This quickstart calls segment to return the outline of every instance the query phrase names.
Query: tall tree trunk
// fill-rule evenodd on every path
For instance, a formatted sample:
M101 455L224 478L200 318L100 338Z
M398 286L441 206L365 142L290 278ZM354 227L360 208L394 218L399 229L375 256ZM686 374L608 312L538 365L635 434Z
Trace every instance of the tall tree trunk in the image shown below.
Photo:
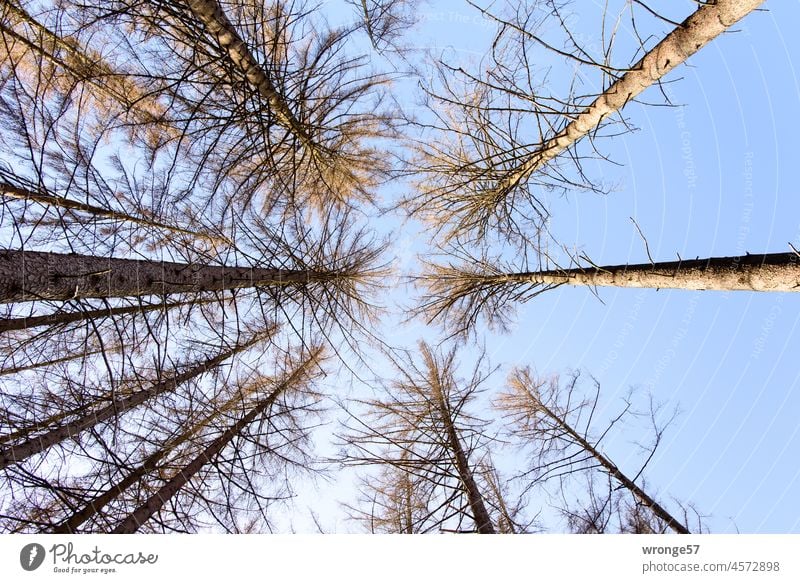
M104 353L110 352L109 348L102 348L102 349L90 351L83 351L67 355L62 357L40 361L23 365L0 369L0 377L38 368L47 367L57 364Z
M283 127L287 129L307 148L312 155L316 153L316 147L303 124L299 122L262 67L251 53L220 5L216 0L187 0L186 4L196 19L201 22L227 54L229 59L239 70L251 85L255 87L261 96L267 100L271 110Z
M648 507L657 517L663 521L675 532L679 534L690 534L689 530L621 471L618 467L600 452L563 419L548 407L525 387L531 408L536 411L541 411L551 420L576 444L595 459L606 471L644 505Z
M306 370L317 362L322 350L317 349L284 380L265 398L256 406L226 430L202 451L186 466L175 474L171 479L125 519L111 532L115 534L127 534L136 532L140 526L156 513L188 483L203 467L212 462L235 437L250 424L266 413L278 397L287 390L291 390L306 374Z
M210 426L213 421L221 415L234 409L235 405L247 398L261 385L254 383L244 390L240 391L212 413L203 419L194 424L146 458L140 465L120 480L95 497L81 509L77 511L52 529L44 529L52 533L72 534L84 523L101 512L106 505L120 495L131 486L143 479L147 474L156 470L161 462L177 448L188 441L203 429Z
M102 308L103 309L60 312L46 315L4 319L0 319L0 332L29 329L44 326L59 325L89 320L93 320L110 317L161 310L165 311L177 307L207 303L214 300L203 301L192 300L177 302Z
M372 26L372 20L367 2L367 0L361 0L361 7L363 12L363 16L366 32L374 49L378 50L377 40Z
M115 400L100 410L87 412L84 416L72 422L53 429L42 435L31 438L21 443L0 450L0 470L12 464L21 462L31 456L43 452L48 448L68 438L73 437L94 426L116 416L120 415L152 398L175 388L179 385L212 370L226 360L256 344L275 333L277 327L273 327L256 335L249 340L200 363L182 373L175 374L160 382L155 383L149 388Z
M48 428L71 416L78 415L85 411L88 405L84 403L72 409L63 409L56 413L42 420L33 423L11 433L0 436L0 444L16 440L27 436L31 434ZM95 399L94 403L108 402L113 399L113 394L109 392Z
M484 463L481 468L486 478L487 484L499 514L497 529L501 534L517 534L517 529L512 514L508 507L497 470L492 463Z
M717 0L702 4L697 10L661 41L627 72L555 136L543 144L541 148L532 154L504 180L498 191L506 194L514 187L595 129L606 118L619 110L641 93L748 14L763 4L765 0Z
M476 283L484 283L488 285L503 283L529 283L537 285L572 285L699 290L784 292L800 292L800 256L795 253L775 253L759 255L747 255L739 257L724 257L639 264L587 267L536 272L526 272L497 275L473 275Z
M411 476L408 472L403 472L401 475L399 488L402 496L402 510L397 511L400 518L398 532L405 534L414 534L414 517L413 512L414 508L413 487ZM404 517L405 524L402 523Z
M0 194L6 198L33 201L41 204L69 210L85 212L95 216L129 222L143 226L204 239L215 242L231 243L228 239L224 237L185 229L147 218L116 211L54 195L40 189L34 190L17 186L3 180L0 183Z
M107 258L75 254L60 254L34 251L2 250L0 254L0 303L6 303L43 300L66 300L84 298L130 297L229 290L262 286L278 286L328 281L335 277L335 273L282 269L200 265L142 260Z
M434 400L445 429L450 452L453 456L455 466L466 493L477 531L482 534L495 534L495 530L481 494L476 482L467 456L453 422L450 406L442 387L442 380L433 357L426 345L421 345L425 359L433 374L430 375L430 382Z

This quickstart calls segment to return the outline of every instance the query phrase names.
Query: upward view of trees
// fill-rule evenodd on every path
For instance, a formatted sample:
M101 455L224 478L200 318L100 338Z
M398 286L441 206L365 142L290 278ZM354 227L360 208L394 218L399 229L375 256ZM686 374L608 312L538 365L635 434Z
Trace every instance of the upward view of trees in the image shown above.
M582 162L588 155L577 146L584 137L594 144L624 106L764 2L758 1L719 0L704 4L642 56L617 64L612 63L613 31L599 55L590 55L569 31L565 30L567 50L552 46L539 32L548 13L553 25L564 28L567 16L558 2L517 3L509 17L478 7L483 16L499 24L491 55L491 65L476 73L439 63L440 82L426 89L438 121L433 125L437 138L419 144L414 168L420 177L415 193L405 202L412 213L430 223L446 240L477 241L497 231L509 239L535 244L537 239L530 232L542 229L549 214L545 202L537 192L541 187L552 189L599 188L583 173ZM534 57L542 47L556 52L567 60L564 66L600 70L604 89L599 95L580 95L572 81L560 92L537 73ZM646 49L644 39L639 40L635 55Z
M704 517L687 502L671 498L644 477L669 428L652 400L644 412L624 398L621 412L601 417L601 384L542 377L526 366L515 367L503 383L475 343L484 323L508 326L516 306L563 285L780 293L800 291L800 254L793 248L725 258L692 248L694 258L601 266L579 253L556 254L549 195L605 191L585 162L604 158L605 141L632 128L622 111L765 3L761 0L701 2L677 22L638 0L601 16L601 47L586 47L572 28L568 5L550 0L462 5L496 30L487 59L474 67L418 52L407 43L422 3L400 0L345 1L335 8L297 0L65 1L1 0L0 7L0 520L2 532L273 532L282 529L301 484L325 482L335 470L359 480L344 508L354 528L383 533L465 532L514 534L546 531L664 533L705 532ZM394 304L400 275L409 279L415 295L404 312L428 327L415 346L400 346ZM641 418L648 418L645 453L618 460L607 438ZM421 268L397 273L398 231L420 221ZM333 456L315 449L318 427L340 417ZM629 19L635 43L621 41L606 21ZM542 69L541 58L561 63L563 74ZM588 93L579 80L596 79L601 90Z

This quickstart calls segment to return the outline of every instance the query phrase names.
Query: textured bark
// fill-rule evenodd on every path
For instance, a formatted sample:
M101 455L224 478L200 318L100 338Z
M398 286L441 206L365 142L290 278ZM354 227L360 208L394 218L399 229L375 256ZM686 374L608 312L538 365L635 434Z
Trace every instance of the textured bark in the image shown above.
M795 253L775 253L760 255L749 255L738 257L725 257L640 264L592 267L536 272L528 272L494 276L485 276L486 283L515 282L529 282L533 284L552 285L558 284L644 288L668 288L694 290L800 292L800 257Z
M136 532L140 526L156 513L190 481L203 467L212 462L235 437L250 424L266 413L280 395L293 387L306 374L306 370L316 362L321 351L317 350L297 368L254 408L242 417L212 442L161 488L117 526L111 533L116 534L128 534Z
M255 287L284 285L328 281L336 276L332 273L282 269L197 265L140 260L107 258L83 255L11 250L2 250L0 254L0 303L6 303L43 300L64 300L88 298L137 297L155 295L162 296L179 293L197 293Z
M499 190L507 192L599 126L604 119L616 112L641 93L748 14L763 4L765 0L717 0L716 2L703 4L690 16L660 42L626 73L554 137L544 143L542 147L527 158L504 182Z
M445 396L432 354L424 347L425 357L434 374L430 376L433 395L442 421L445 426L447 441L452 454L457 472L466 492L470 507L478 532L482 534L495 534L495 530L480 491L475 480L466 454L454 425L448 401Z
M230 242L226 238L181 228L151 219L120 212L54 195L41 190L37 191L20 187L6 182L0 182L0 194L7 198L32 201L45 205L66 209L72 211L81 211L99 217L123 221L176 233L213 241Z
M271 110L281 125L290 131L313 154L315 150L313 143L305 127L297 120L284 99L277 90L267 74L252 54L216 0L188 0L186 3L197 20L201 22L226 53L231 61L240 71L251 85L256 88L260 95L268 101Z
M86 310L66 312L60 312L46 315L4 319L0 319L0 332L29 329L44 326L58 325L137 313L144 313L157 310L165 311L176 307L206 303L193 300L180 302L114 307L92 310Z
M191 426L145 459L141 464L119 481L94 498L90 502L53 528L45 531L52 533L72 534L84 523L101 512L104 507L130 487L158 468L159 464L177 448L188 441L203 429L210 426L221 414L231 411L236 405L246 399L257 385L252 385L246 390L242 391L218 408L211 414Z
M223 352L181 373L176 374L160 382L155 383L149 388L115 400L108 405L96 411L87 412L84 416L72 422L53 429L42 435L31 438L17 445L11 446L0 450L0 470L12 464L21 462L31 456L43 452L48 448L64 440L78 435L91 427L120 415L152 398L175 388L179 385L212 370L226 360L260 342L275 332L275 326L256 335L248 341Z

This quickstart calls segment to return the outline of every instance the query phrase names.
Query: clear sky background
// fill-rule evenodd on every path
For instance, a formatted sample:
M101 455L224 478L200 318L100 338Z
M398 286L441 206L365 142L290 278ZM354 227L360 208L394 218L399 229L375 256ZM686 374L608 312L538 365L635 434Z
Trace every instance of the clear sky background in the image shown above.
M478 333L493 363L501 366L492 386L499 388L511 366L528 363L544 374L564 373L577 368L594 376L602 385L601 401L609 415L632 386L643 399L649 392L669 410L680 409L647 471L648 485L661 499L695 504L712 533L800 533L800 295L676 290L599 289L599 299L586 288L559 287L519 307L515 325L509 334ZM597 265L648 262L644 244L630 218L634 218L647 239L654 260L790 251L789 241L800 250L800 199L796 180L800 137L800 80L795 61L800 60L800 1L770 0L763 11L749 15L733 32L720 37L668 76L666 90L675 107L655 107L633 102L623 112L639 131L600 142L603 151L621 166L602 161L585 166L591 175L616 186L608 196L580 193L549 200L554 218L552 228L559 242L586 252ZM418 25L406 35L406 44L467 63L479 63L495 30L475 10L460 2L428 2L420 7ZM333 501L347 499L350 484L343 475L331 485L322 485L311 504L327 528L341 532L353 529L340 521ZM645 426L616 433L604 448L620 467L633 475L639 468L635 442L648 439ZM414 253L425 253L418 225L406 224L393 236L396 265L407 273L415 268ZM599 35L595 16L603 3L579 0L577 25L588 42ZM390 340L411 346L421 334L434 339L436 332L417 323L386 331ZM670 18L681 20L697 8L696 2L670 2ZM622 24L617 58L623 60L632 37L629 24ZM412 112L417 97L400 83L396 99ZM664 103L656 88L642 95L642 101ZM659 38L673 27L650 22ZM409 304L407 292L400 289L391 299ZM470 367L473 350L462 351L465 369ZM384 227L399 225L399 219L384 218ZM508 458L501 464L512 469L516 460ZM405 187L388 188L389 196ZM339 394L347 388L337 379Z
M651 395L663 405L664 420L676 408L679 412L646 472L648 489L660 499L695 505L712 533L800 533L800 294L600 288L595 296L589 288L561 286L519 306L510 332L501 334L478 328L477 339L499 370L486 388L499 390L512 366L528 364L544 375L565 374L577 368L598 380L602 388L599 421L617 411L629 389L635 388L639 406ZM800 250L800 196L796 174L800 159L800 60L800 0L767 0L764 6L670 74L664 87L674 107L630 103L623 113L638 130L597 143L616 164L601 160L584 165L590 176L614 187L607 195L578 192L548 199L553 218L551 229L558 242L587 254L598 265L648 262L643 240L630 218L641 228L654 261L790 251L790 242ZM425 51L467 69L478 66L491 44L495 27L463 0L430 0L419 3L417 24L403 37L412 63L420 64ZM381 298L393 311L377 332L395 345L413 348L418 339L441 339L441 331L417 321L401 324L414 293L400 279L418 272L417 256L427 254L425 229L395 213L375 215L371 223L381 233L391 233L388 254L399 272L385 282L391 292ZM275 524L303 532L315 530L306 510L313 510L326 532L347 532L357 528L344 520L339 502L353 502L353 472L343 471L314 486L297 481L298 504ZM651 439L645 423L612 434L602 448L627 474L635 475L642 457L636 443ZM606 0L573 0L574 30L587 46L600 46L599 17ZM420 115L416 78L399 74L394 97L408 113ZM345 373L326 378L324 390L343 399L370 390ZM629 21L622 21L615 53L617 64L627 65L635 43ZM322 2L332 21L357 19L358 10L341 0ZM681 20L698 8L695 1L658 2L672 20ZM642 20L640 34L661 38L674 27L651 17ZM320 454L336 455L330 434L339 428L332 422L317 433ZM524 468L512 452L497 460L507 474ZM381 192L386 203L411 186L396 181ZM460 351L464 371L470 370L478 351L471 345ZM663 95L653 87L640 100L663 104ZM400 59L376 59L376 67L406 67ZM393 374L370 355L366 359L379 374ZM586 93L600 92L596 78L586 78ZM543 50L536 64L559 63ZM546 501L533 499L531 515Z

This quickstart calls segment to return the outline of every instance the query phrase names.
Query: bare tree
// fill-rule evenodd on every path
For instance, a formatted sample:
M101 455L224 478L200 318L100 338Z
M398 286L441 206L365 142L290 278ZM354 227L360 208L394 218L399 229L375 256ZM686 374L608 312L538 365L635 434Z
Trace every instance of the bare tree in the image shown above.
M0 375L14 375L18 373L30 370L50 367L77 359L84 359L101 354L107 354L109 351L109 346L102 349L94 350L84 350L50 359L40 359L22 364L15 364L8 366L4 363L3 367L0 371Z
M397 43L401 35L415 22L414 13L420 3L412 0L347 0L353 6L363 23L363 27L375 50L382 53L388 49L393 50L397 48Z
M168 310L173 308L201 303L196 300L191 301L146 303L126 306L110 307L94 310L80 309L73 311L62 310L47 315L4 319L0 319L0 332L29 329L44 326L50 326L67 324L89 320L97 321L103 318L159 310ZM4 367L0 374L9 374Z
M650 87L691 56L763 4L764 0L719 0L713 3L704 3L609 87L559 132L543 144L539 150L525 156L519 165L498 187L498 196L504 196L515 186L598 127L604 119L619 110L645 90ZM523 30L523 34L535 35Z
M437 530L438 526L429 524L430 512L427 501L432 497L430 490L432 485L417 477L411 470L394 466L381 467L379 474L365 476L360 479L358 500L353 504L345 504L350 519L359 523L371 533L416 534L425 533Z
M29 329L29 336L17 336L9 349L16 351L30 341L82 329L92 337L107 329L118 337L120 327L153 315L146 333L152 336L158 331L152 318L159 318L161 323L184 321L182 325L205 318L210 310L223 311L227 305L258 319L285 321L301 335L314 330L327 335L334 329L345 334L344 343L356 346L351 336L359 331L370 335L375 309L368 298L371 286L378 285L385 269L377 264L385 247L363 229L356 229L348 215L332 211L324 220L308 225L301 221L287 221L276 227L253 213L238 214L229 244L222 241L212 247L192 247L181 240L151 251L144 260L142 250L136 250L137 259L121 259L110 244L112 254L83 255L12 249L0 252L9 288L19 290L1 299L8 306L2 327L8 330ZM72 247L83 232L67 240ZM163 260L171 254L184 262ZM33 326L48 327L33 334ZM123 256L128 245L120 245Z
M0 175L2 179L0 183L0 195L7 198L25 201L32 201L43 205L56 207L69 212L79 211L98 218L130 222L140 227L156 229L196 238L227 244L232 243L223 236L194 231L165 223L152 218L137 216L109 208L110 205L104 207L73 200L67 197L57 196L31 184L20 178L0 169Z
M181 372L176 372L164 379L154 383L149 387L124 397L116 398L107 404L103 403L95 410L85 409L80 411L81 416L74 420L60 425L40 435L29 438L23 442L3 448L0 452L0 469L22 461L68 438L76 436L87 429L124 413L129 410L166 391L172 390L175 386L207 372L237 354L249 349L276 333L274 328L270 328L240 343Z
M313 368L318 366L323 350L316 348L282 378L277 380L270 391L265 395L257 395L246 404L246 408L238 419L205 447L158 490L115 527L112 533L132 533L139 529L141 525L153 516L184 488L202 469L215 461L247 427L262 418L270 419L270 411L275 405L277 400L287 391L302 391L314 376ZM264 449L269 452L270 446L264 443Z
M109 258L80 255L66 255L33 251L3 251L0 255L0 302L18 302L42 300L66 300L84 298L110 298L233 290L248 287L289 286L330 281L337 274L323 272L230 266L193 266L188 264Z
M347 464L378 466L384 471L377 480L369 479L362 494L363 508L354 515L372 529L395 532L470 531L486 534L496 533L501 523L505 532L512 528L509 520L512 515L499 499L502 495L489 456L488 448L491 438L487 433L487 422L473 416L467 410L476 399L486 375L479 361L471 377L464 381L457 378L455 349L441 355L421 341L418 355L407 355L394 363L396 376L385 389L386 397L361 403L368 409L363 419L356 418L345 438Z
M101 53L85 47L74 37L61 35L50 29L27 11L18 0L9 0L3 3L0 25L1 44L0 54L4 54L6 63L14 68L14 76L40 80L47 77L47 92L57 91L67 93L86 88L92 108L101 110L105 117L116 120L114 124L134 135L144 130L144 138L151 144L163 142L166 136L173 138L177 137L174 125L170 123L167 106L158 100L159 96L151 81L137 76L106 61ZM98 33L92 41L102 46L103 41Z
M244 0L224 5L213 0L200 0L178 4L154 0L128 0L116 3L112 9L75 2L85 29L134 28L143 44L124 48L130 59L147 63L147 74L167 85L166 96L180 113L182 134L176 152L163 152L177 161L188 157L199 169L193 180L209 183L211 192L228 201L257 206L264 210L287 209L291 213L310 204L318 210L374 199L372 189L385 177L386 157L376 147L377 141L392 135L392 115L383 105L383 87L390 80L369 70L366 58L348 53L352 28L331 29L317 13L300 2L262 3Z
M291 495L291 472L300 476L313 471L309 436L319 397L309 384L322 373L319 348L311 352L270 350L268 354L279 374L270 377L247 365L255 361L241 357L237 366L228 368L230 375L213 368L213 378L181 392L170 393L147 411L130 419L123 415L113 432L93 432L95 444L85 444L68 458L81 462L34 473L19 465L11 476L22 488L2 516L3 529L57 532L104 532L110 530L174 477L180 480L180 474L212 441L269 397L271 413L242 428L226 454L212 459L193 480L194 486L183 488L156 515L146 529L192 531L212 523L232 532L269 529L267 507ZM277 397L276 390L290 381L295 383Z
M525 302L546 291L565 285L601 286L664 289L782 292L800 292L800 257L795 251L787 253L751 254L739 257L722 257L636 264L601 266L594 265L535 271L517 271L499 261L469 257L464 263L446 266L429 264L426 273L417 280L424 291L419 313L423 314L431 321L440 317L455 334L469 333L481 316L490 323L504 326L516 303Z
M646 38L635 44L636 53L621 66L610 63L621 16L612 19L609 27L603 14L599 48L587 49L571 26L564 2L548 1L516 4L508 17L493 7L482 8L470 2L486 19L497 23L498 31L480 68L440 62L434 83L425 83L432 119L419 122L423 132L408 170L419 177L416 190L404 200L407 211L433 227L437 241L472 243L496 234L506 240L527 245L535 244L550 217L545 195L551 191L567 192L578 189L603 190L584 173L580 161L589 155L603 157L593 145L600 132L622 108L703 47L762 5L764 0L721 0L703 3L694 12L649 50ZM633 14L634 8L660 23L672 22L641 1L624 3L637 36L642 22ZM568 73L577 69L601 75L602 92L581 90L582 77ZM557 72L540 62L554 58L564 64ZM593 141L590 152L576 150L582 137ZM548 29L559 31L561 38L552 39ZM630 130L626 123L617 133Z
M538 377L528 368L515 368L510 375L507 390L496 401L497 408L506 417L510 433L527 445L532 453L533 465L521 475L532 484L543 485L550 481L558 482L561 496L566 499L569 495L567 482L577 474L597 472L608 475L609 484L605 497L597 492L597 482L590 476L587 488L589 503L578 510L566 510L573 529L584 532L606 532L616 509L615 491L622 489L632 496L636 504L644 507L652 518L642 518L639 523L658 521L674 532L682 534L690 533L686 524L675 517L636 483L652 458L663 436L664 427L656 424L656 411L652 407L648 415L652 422L655 435L645 461L632 478L623 472L601 449L601 443L619 422L633 414L630 402L615 416L604 430L594 437L593 419L598 410L599 394L599 383L595 382L595 395L583 400L577 389L579 374L575 373L564 385L556 376L548 381ZM622 513L629 513L620 521L620 530L631 528L631 512L634 506L626 506Z

